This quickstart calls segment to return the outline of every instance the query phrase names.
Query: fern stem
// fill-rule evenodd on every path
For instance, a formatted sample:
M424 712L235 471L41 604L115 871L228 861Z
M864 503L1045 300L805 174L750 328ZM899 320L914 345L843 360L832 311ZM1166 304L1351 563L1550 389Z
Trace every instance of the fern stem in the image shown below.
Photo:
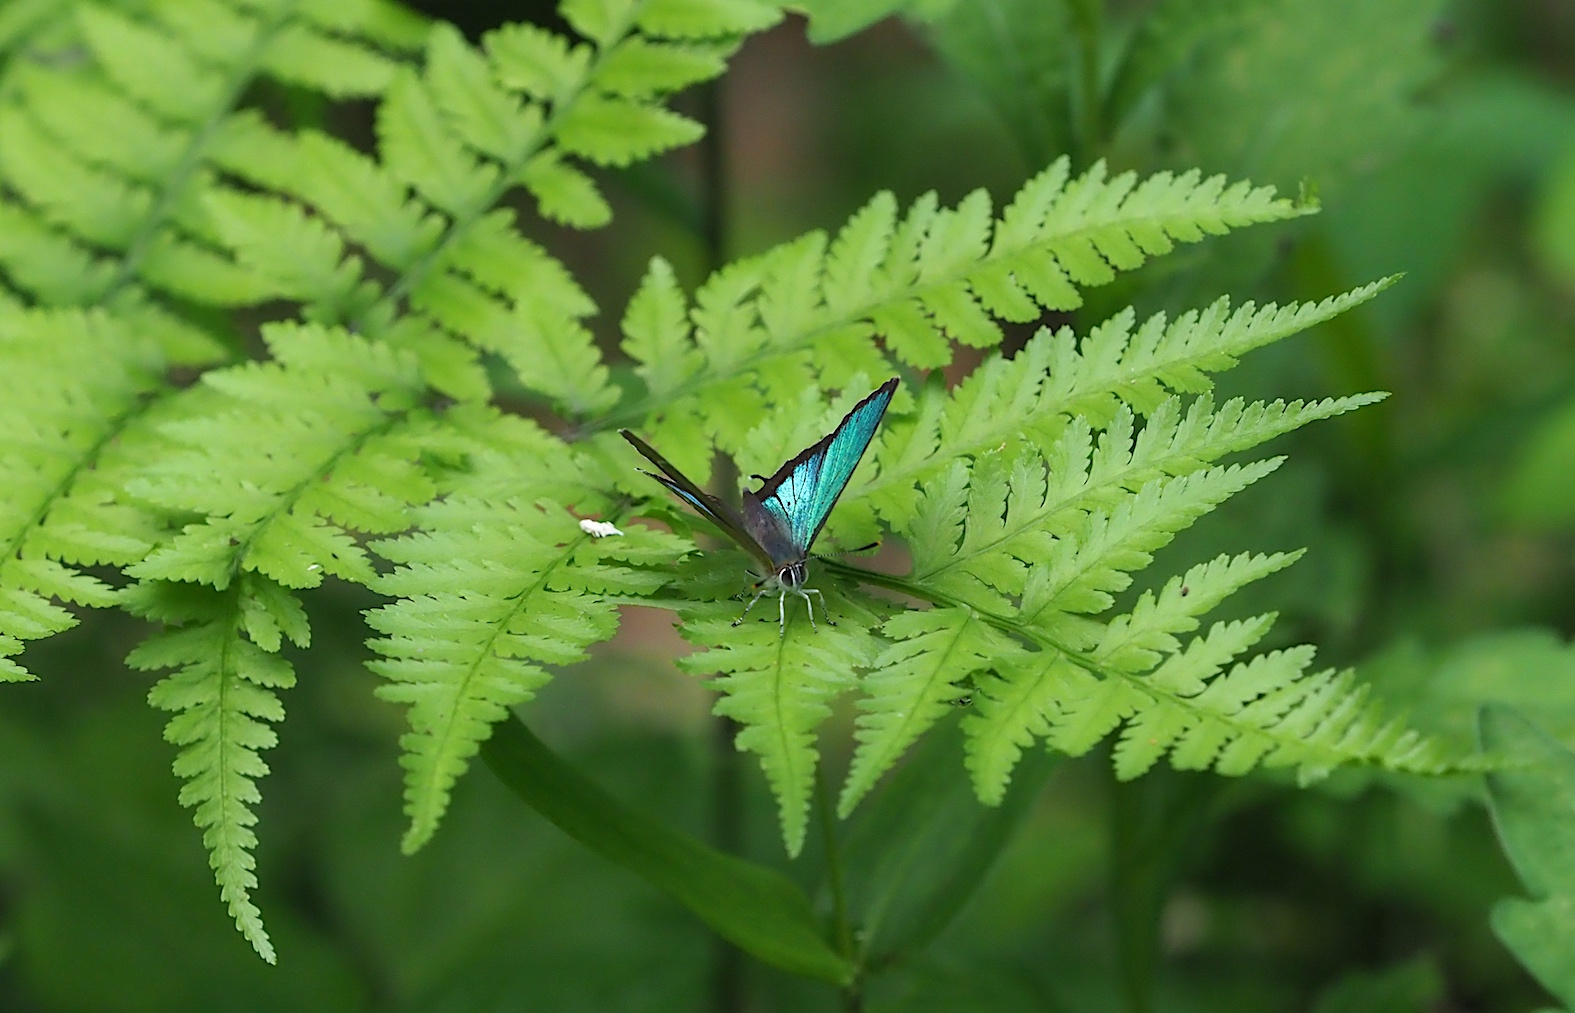
M1074 114L1074 135L1081 164L1086 165L1091 163L1102 139L1101 63L1100 40L1103 11L1103 0L1074 0L1067 5L1071 12L1079 45L1079 78L1076 92L1080 103Z
M840 954L852 961L855 956L855 947L851 925L849 921L840 848L836 833L835 814L822 776L817 772L814 792L816 811L821 830L832 903L833 935Z
M845 1013L861 1013L863 1006L863 968L848 913L842 857L836 831L836 818L830 794L821 775L817 770L815 780L814 795L817 820L820 824L832 906L832 935L837 950L854 968L854 976L843 989L843 1001Z
M706 272L718 271L725 263L726 155L720 83L714 79L703 84L698 93L699 119L706 131L698 144L701 167L699 193L699 236L707 259ZM743 726L727 715L712 714L712 740L715 765L712 780L712 829L714 845L728 854L740 854L743 844L743 758L734 743ZM713 1013L743 1013L749 1007L743 953L734 943L717 933L713 943L711 993ZM736 471L729 460L716 476L716 483L736 482Z
M171 173L165 179L158 195L129 243L98 303L106 305L133 281L148 250L185 194L186 186L204 163L207 149L230 113L257 75L263 54L293 17L294 5L281 5L278 11L260 26L252 43L238 63L233 66L233 74L207 121L194 133Z

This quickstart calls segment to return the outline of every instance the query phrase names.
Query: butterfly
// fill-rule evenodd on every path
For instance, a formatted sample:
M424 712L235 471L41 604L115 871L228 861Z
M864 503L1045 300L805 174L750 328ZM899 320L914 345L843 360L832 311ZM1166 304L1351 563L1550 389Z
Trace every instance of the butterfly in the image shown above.
M779 631L785 635L785 598L791 593L805 600L811 624L815 628L812 595L820 596L824 614L824 594L805 586L810 549L868 447L898 386L898 379L893 377L853 407L832 432L785 463L773 476L764 479L760 489L742 493L742 511L738 511L702 490L645 442L626 428L620 434L663 474L647 473L717 526L767 568L767 574L755 587L756 593L734 625L739 625L760 599L776 591L779 595Z

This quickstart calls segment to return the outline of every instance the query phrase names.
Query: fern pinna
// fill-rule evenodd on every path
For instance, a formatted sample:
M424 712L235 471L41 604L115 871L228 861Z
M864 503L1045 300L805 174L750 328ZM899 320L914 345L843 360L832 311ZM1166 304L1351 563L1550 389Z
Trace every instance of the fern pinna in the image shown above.
M1224 597L1293 561L1291 554L1223 556L1115 608L1116 598L1177 532L1274 469L1279 459L1223 463L1277 436L1376 399L1214 403L1210 374L1377 295L1382 282L1311 305L1231 307L1225 300L1173 319L1121 314L1084 332L1045 328L1014 355L1001 355L1002 326L1080 307L1081 293L1186 242L1315 211L1263 189L1193 173L1136 178L1056 161L996 215L982 190L951 207L878 195L831 237L818 232L718 270L691 298L657 257L621 317L627 379L617 379L584 322L597 308L558 259L522 233L513 199L523 190L540 216L581 229L604 225L612 212L584 165L623 166L697 139L702 128L662 104L670 93L720 74L742 38L781 19L764 0L566 0L561 11L577 38L512 24L476 45L379 0L157 0L134 6L60 4L9 35L0 106L0 418L8 493L0 514L0 677L23 681L22 644L72 626L72 606L120 606L160 626L128 659L134 668L164 672L149 701L172 714L165 731L226 905L260 955L275 956L254 901L255 804L294 669L281 650L311 644L302 594L332 576L388 595L368 616L382 697L406 706L406 850L418 849L439 827L452 788L496 723L617 627L623 603L670 608L699 651L682 663L711 682L776 792L787 851L799 853L817 773L816 735L837 696L859 692L856 748L838 808L845 815L955 702L969 695L964 759L981 800L998 802L1023 751L1040 743L1076 755L1118 730L1116 773L1133 778L1167 753L1176 765L1240 774L1261 765L1295 767L1307 780L1349 761L1425 773L1445 766L1433 747L1380 716L1348 673L1312 672L1308 647L1252 655L1273 617L1200 625ZM746 565L735 553L697 552L690 517L641 477L617 428L638 429L702 482L720 451L744 473L774 470L895 369L908 378L827 529L827 543L904 542L914 563L902 577L831 560L819 579L840 626L733 624ZM374 151L276 116L280 87L376 101ZM960 344L981 350L981 362L951 388L941 381ZM498 407L497 384L538 408L529 419Z

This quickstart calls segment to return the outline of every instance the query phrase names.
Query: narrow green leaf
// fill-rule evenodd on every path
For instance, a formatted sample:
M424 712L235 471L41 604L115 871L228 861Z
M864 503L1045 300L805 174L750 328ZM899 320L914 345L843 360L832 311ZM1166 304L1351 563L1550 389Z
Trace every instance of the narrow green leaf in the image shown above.
M796 974L838 984L851 980L854 969L826 943L817 917L802 892L780 873L714 850L621 803L554 755L517 718L511 717L496 726L493 735L482 747L482 756L496 775L528 804L576 840L670 894L723 937L764 962Z

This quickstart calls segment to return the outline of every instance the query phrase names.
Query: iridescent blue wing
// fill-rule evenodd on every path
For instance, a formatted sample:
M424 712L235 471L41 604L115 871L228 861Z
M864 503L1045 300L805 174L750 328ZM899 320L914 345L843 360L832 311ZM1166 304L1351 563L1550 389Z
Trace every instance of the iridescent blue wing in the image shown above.
M757 540L748 533L739 514L724 503L703 491L661 455L631 431L624 429L619 432L639 453L662 471L661 475L644 471L708 519L742 547L768 566L774 565L774 561Z
M778 564L804 559L863 456L895 392L899 380L892 378L854 407L830 434L786 463L758 491L743 494L743 521L748 531Z

